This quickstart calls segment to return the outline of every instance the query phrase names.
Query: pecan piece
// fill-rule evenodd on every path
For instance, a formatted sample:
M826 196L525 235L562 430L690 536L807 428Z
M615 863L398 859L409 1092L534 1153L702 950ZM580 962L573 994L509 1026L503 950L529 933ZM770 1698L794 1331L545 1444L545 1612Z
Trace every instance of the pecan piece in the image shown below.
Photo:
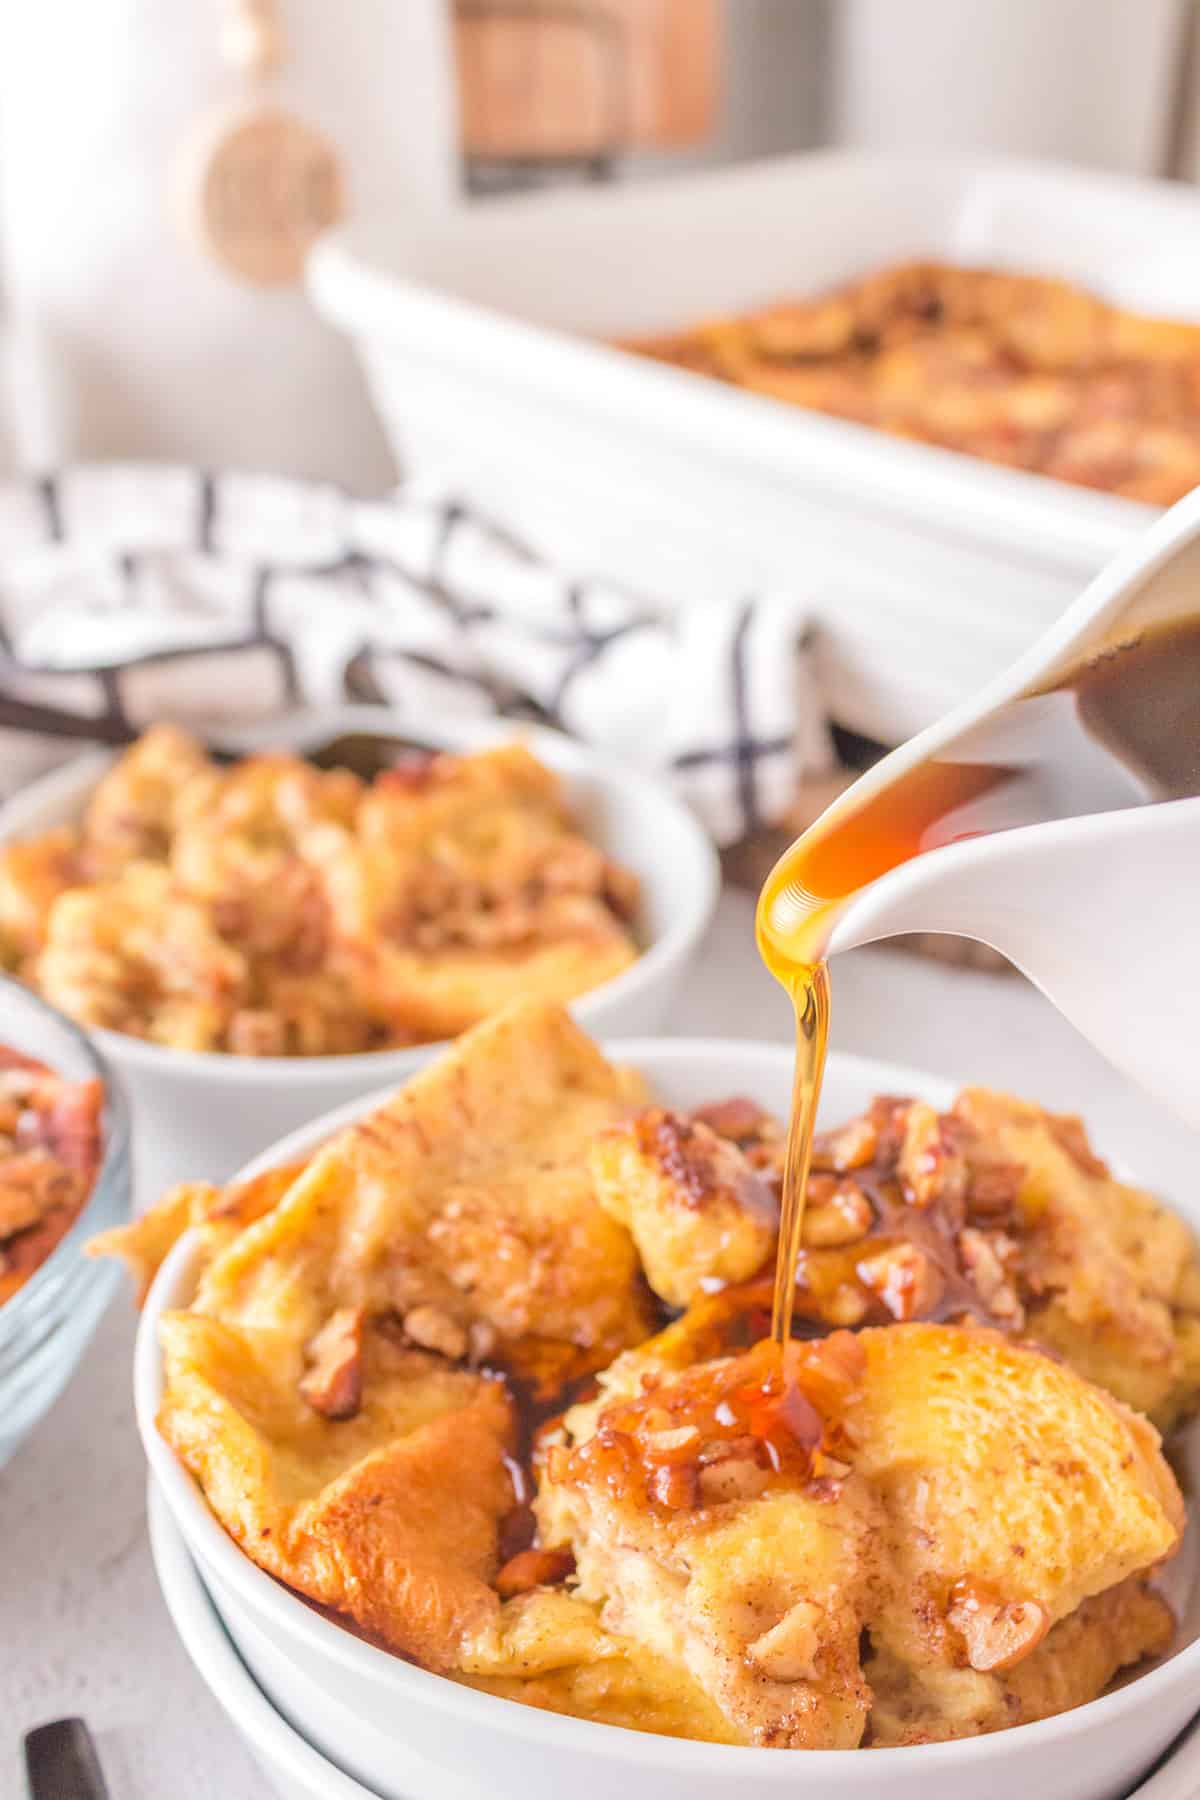
M936 1203L960 1224L967 1190L967 1163L961 1150L954 1141L951 1121L940 1118L933 1108L922 1102L914 1102L909 1109L896 1169L906 1198L911 1205L924 1210Z
M331 1420L346 1420L358 1414L362 1400L364 1308L348 1307L336 1310L307 1346L306 1354L309 1366L299 1382L299 1392L313 1409Z
M1008 1273L1009 1266L1015 1259L1018 1248L1015 1241L1002 1232L986 1233L974 1227L966 1227L959 1233L958 1246L961 1260L984 1303L994 1315L1018 1330L1024 1322L1024 1311Z
M802 1599L794 1604L775 1625L750 1644L746 1653L749 1660L770 1679L785 1682L816 1679L816 1659L820 1646L819 1626L823 1617L823 1609L812 1600Z
M753 1499L763 1492L770 1478L767 1456L759 1440L747 1434L732 1438L711 1440L700 1452L699 1491L702 1502L708 1504Z
M684 1511L696 1506L699 1498L699 1471L695 1463L685 1464L666 1464L656 1467L650 1475L648 1490L651 1500L669 1511Z
M857 1265L856 1273L863 1284L879 1297L895 1319L902 1322L927 1316L936 1307L944 1288L943 1276L931 1259L913 1245L901 1243L866 1258Z
M654 1430L643 1433L642 1442L648 1457L656 1463L669 1464L694 1460L699 1446L699 1432L693 1424Z
M837 1173L846 1173L868 1165L874 1160L879 1146L879 1131L876 1121L869 1116L863 1114L831 1132L817 1134L813 1148L813 1166L818 1169L828 1170Z
M739 1096L701 1106L692 1110L689 1116L692 1121L705 1124L718 1135L742 1145L753 1140L777 1139L782 1135L778 1123L752 1100Z
M849 1282L839 1284L822 1306L821 1311L825 1322L836 1328L852 1327L860 1324L867 1315L870 1303L860 1288Z
M531 1506L526 1503L519 1503L509 1510L500 1521L498 1542L501 1564L505 1565L516 1556L532 1547L536 1534L536 1519Z
M1003 1672L1014 1667L1037 1647L1049 1629L1049 1615L1039 1603L1030 1600L1002 1603L990 1602L978 1594L969 1583L959 1582L953 1592L946 1617L963 1637L970 1666L980 1673Z
M468 1333L447 1314L437 1307L428 1304L415 1307L406 1314L404 1320L404 1333L414 1344L443 1356L452 1361L458 1361L466 1355L469 1346Z
M567 1548L553 1549L529 1548L518 1552L507 1560L496 1575L494 1585L501 1598L508 1599L531 1591L536 1587L560 1583L573 1572L575 1564L573 1552Z
M969 1216L994 1223L1010 1218L1016 1207L1025 1173L1023 1165L1009 1162L977 1163L971 1168L967 1197L967 1211Z
M826 1187L829 1177L816 1177L809 1185L803 1222L803 1242L813 1248L839 1248L858 1241L867 1235L874 1221L873 1209L866 1195L854 1182L838 1181Z

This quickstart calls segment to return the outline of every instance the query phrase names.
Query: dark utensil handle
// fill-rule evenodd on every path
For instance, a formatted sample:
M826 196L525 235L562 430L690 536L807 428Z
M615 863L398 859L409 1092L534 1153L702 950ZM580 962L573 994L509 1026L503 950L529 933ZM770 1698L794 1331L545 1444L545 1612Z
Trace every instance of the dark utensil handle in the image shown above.
M72 1717L53 1721L29 1731L23 1740L30 1800L109 1800L109 1791L102 1772L91 1733L82 1718Z

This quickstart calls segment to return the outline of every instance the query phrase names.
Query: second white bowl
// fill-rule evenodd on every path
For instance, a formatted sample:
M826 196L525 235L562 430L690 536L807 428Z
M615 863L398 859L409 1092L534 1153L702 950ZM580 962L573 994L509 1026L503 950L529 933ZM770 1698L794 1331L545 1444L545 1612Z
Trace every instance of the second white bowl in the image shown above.
M197 1487L156 1430L162 1382L156 1322L163 1311L189 1302L195 1280L195 1247L186 1237L163 1266L144 1309L135 1357L135 1394L141 1435L161 1495L196 1561L229 1633L262 1690L321 1752L387 1800L406 1800L405 1756L410 1753L429 1766L421 1787L423 1800L461 1800L464 1790L506 1800L609 1800L617 1792L626 1800L777 1800L800 1789L830 1800L949 1800L1011 1800L1014 1794L1036 1794L1039 1800L1120 1800L1181 1731L1195 1709L1200 1673L1200 1601L1195 1582L1177 1582L1172 1595L1181 1613L1180 1646L1169 1659L1129 1684L1073 1712L987 1737L937 1745L866 1752L794 1752L714 1746L643 1734L544 1713L456 1685L374 1648L325 1618L250 1562L214 1519ZM777 1113L787 1111L792 1056L782 1047L714 1040L620 1042L605 1047L615 1059L640 1067L667 1103L686 1107L734 1093L746 1094ZM829 1061L822 1112L830 1122L859 1110L877 1093L914 1093L941 1107L951 1098L945 1083L906 1069L834 1055ZM383 1096L319 1120L261 1157L254 1168L300 1156Z

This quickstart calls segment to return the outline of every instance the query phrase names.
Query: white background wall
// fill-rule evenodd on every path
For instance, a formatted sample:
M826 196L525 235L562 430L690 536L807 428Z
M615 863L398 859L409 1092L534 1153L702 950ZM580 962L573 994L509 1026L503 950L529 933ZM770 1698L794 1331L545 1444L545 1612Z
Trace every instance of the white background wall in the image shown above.
M837 0L834 9L830 124L836 140L860 145L1002 149L1149 173L1164 169L1182 28L1190 0Z

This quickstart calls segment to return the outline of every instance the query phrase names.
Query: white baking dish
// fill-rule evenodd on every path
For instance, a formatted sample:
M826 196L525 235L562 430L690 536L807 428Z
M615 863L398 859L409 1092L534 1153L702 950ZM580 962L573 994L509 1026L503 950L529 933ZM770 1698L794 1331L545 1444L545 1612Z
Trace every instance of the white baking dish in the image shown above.
M913 733L997 671L1030 641L1155 509L872 431L630 356L591 339L670 328L709 313L818 289L893 260L925 255L1064 276L1132 307L1200 320L1200 192L1180 186L1023 161L824 152L619 189L513 197L427 219L362 220L324 240L312 258L309 286L320 310L354 338L399 462L417 472L443 471L461 496L496 514L571 568L618 577L671 603L770 585L811 598L832 711L841 722L889 743Z

